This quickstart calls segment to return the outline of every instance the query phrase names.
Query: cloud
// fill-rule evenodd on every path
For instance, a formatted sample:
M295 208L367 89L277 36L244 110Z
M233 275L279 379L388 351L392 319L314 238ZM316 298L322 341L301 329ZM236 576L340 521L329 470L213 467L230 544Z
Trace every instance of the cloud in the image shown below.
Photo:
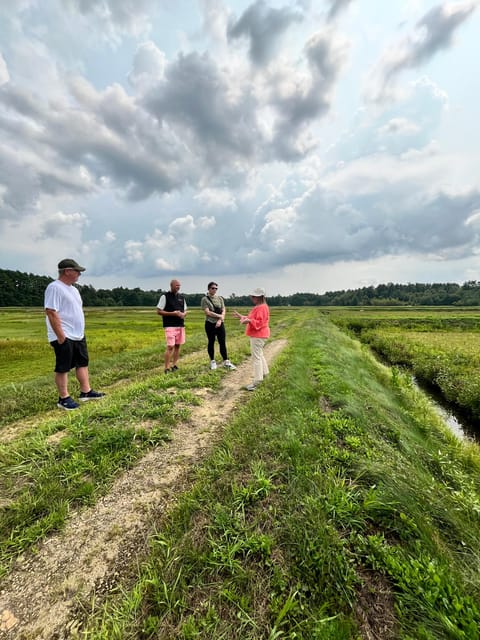
M345 11L348 6L352 0L329 0L331 6L328 12L328 20L330 21L335 19L341 12Z
M435 134L441 125L449 104L447 96L434 82L422 76L405 88L402 98L380 111L363 108L356 113L349 128L342 133L329 151L327 156L333 163L349 161L353 159L378 153L403 154L412 150L418 150L431 146Z
M168 123L182 141L183 153L188 154L194 153L198 162L210 175L237 163L240 170L244 170L246 164L256 156L262 142L262 136L256 117L256 99L253 93L253 87L249 82L243 85L243 91L233 91L231 69L220 69L208 54L191 53L186 55L181 55L167 67L164 82L160 82L157 87L146 95L143 104L146 110L156 119L159 124Z
M238 292L244 290L240 279L277 278L283 290L295 289L299 273L319 273L327 265L352 263L374 265L406 255L418 260L465 260L478 253L479 226L478 146L473 109L478 88L473 75L467 81L449 76L451 68L462 69L473 35L466 29L464 48L450 46L461 25L473 14L474 2L443 3L419 18L410 36L400 41L395 27L406 14L392 3L359 11L353 24L336 20L350 5L349 1L327 0L322 11L309 0L249 1L200 0L200 11L187 2L56 0L44 4L27 0L0 7L2 42L0 67L0 250L6 268L28 265L29 270L41 273L58 249L88 263L88 275L103 284L145 286L165 275L206 281L228 276ZM365 69L377 69L371 96L388 96L403 69L417 70L438 52L448 52L452 61L436 70L435 82L417 71L394 102L363 102L359 89Z
M202 206L208 209L213 210L227 211L236 209L236 204L235 195L230 190L218 188L208 188L204 189L194 196L194 199Z
M317 263L341 260L363 260L404 253L439 257L443 259L472 255L478 243L480 227L471 228L470 220L480 203L480 192L477 188L467 191L453 188L445 189L442 175L437 175L435 188L432 184L431 166L427 158L421 157L395 160L388 156L379 155L356 161L332 173L330 177L312 188L287 206L278 207L278 196L270 202L265 202L257 217L252 235L259 239L256 248L248 257L258 270L300 263ZM429 189L422 187L428 176Z
M140 90L143 94L149 87L153 86L163 79L166 65L166 55L151 41L138 45L133 61L133 68L127 77L131 85Z
M303 15L300 11L285 7L278 9L269 7L264 0L258 0L246 9L238 20L232 22L228 29L228 36L230 40L247 38L249 42L249 52L250 58L255 65L262 66L268 63L276 52L281 42L281 37L293 23L300 23L303 19Z
M273 141L274 156L287 161L299 160L311 151L317 142L310 134L308 127L327 113L330 107L332 92L341 69L346 60L349 45L347 40L328 28L312 35L306 43L304 49L305 57L308 63L308 72L301 74L298 69L283 65L275 70L269 90L271 95L270 104L278 114L278 118L274 124Z
M7 65L4 58L0 51L0 86L6 83L10 80L10 78L8 70Z
M82 228L89 223L86 215L80 212L68 213L58 211L47 217L43 222L39 239L46 238L60 238L63 236L80 235Z
M404 135L409 136L418 134L421 128L414 122L404 117L391 118L386 125L382 126L379 130L379 135Z
M156 5L152 0L60 0L68 8L77 11L84 16L92 17L98 22L99 30L109 34L111 38L118 41L121 36L126 34L138 36L146 32L150 29L150 22L149 15Z
M178 169L189 164L182 161L183 146L171 133L149 117L119 85L113 85L102 92L97 92L86 80L77 77L69 80L70 96L76 100L74 106L65 101L47 106L26 91L9 84L0 87L0 102L9 109L9 117L0 120L5 139L10 139L16 150L16 166L27 165L32 174L30 191L33 199L35 185L38 193L42 186L50 193L63 194L94 191L102 186L105 176L132 200L144 198L155 192L167 192L181 184L186 178Z
M315 33L306 43L302 55L252 76L248 67L234 56L219 63L208 53L180 53L170 61L151 39L138 45L127 77L137 94L131 95L116 81L100 90L79 73L64 73L42 43L37 41L16 60L16 76L20 68L32 69L31 58L38 51L48 90L46 94L14 79L0 87L0 101L7 113L0 118L0 127L5 145L3 154L6 171L0 179L4 206L0 216L26 215L36 206L43 192L60 197L94 194L107 189L115 189L132 203L192 186L217 190L235 187L247 182L252 169L277 159L296 163L313 149L316 141L310 129L329 110L331 94L346 54L346 43L331 31ZM278 36L301 18L298 12L285 9L271 11L261 2L250 6L249 20L260 22L272 17ZM78 2L68 5L84 15L99 12L117 22L134 7L130 2L120 3L116 14L110 3ZM23 172L24 189L19 194L16 173Z
M440 51L447 49L452 45L454 33L459 27L474 11L478 6L477 0L468 0L460 3L444 3L433 8L419 20L413 33L385 51L373 73L373 78L367 91L368 98L374 101L381 102L391 97L396 76L405 70L419 67L427 62Z

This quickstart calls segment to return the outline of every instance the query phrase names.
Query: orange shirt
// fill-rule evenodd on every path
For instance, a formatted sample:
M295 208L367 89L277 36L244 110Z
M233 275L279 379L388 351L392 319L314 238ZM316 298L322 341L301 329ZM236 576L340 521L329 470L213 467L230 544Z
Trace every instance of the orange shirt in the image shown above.
M263 338L267 338L270 336L269 319L269 306L265 303L263 303L254 307L247 316L250 321L246 326L246 335L250 337Z

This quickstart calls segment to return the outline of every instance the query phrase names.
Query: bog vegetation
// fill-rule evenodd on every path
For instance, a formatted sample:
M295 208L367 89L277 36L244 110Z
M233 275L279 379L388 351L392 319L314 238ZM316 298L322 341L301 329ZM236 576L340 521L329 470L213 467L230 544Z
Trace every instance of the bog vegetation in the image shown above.
M273 308L272 338L288 338L288 346L274 364L268 380L247 398L216 447L151 540L149 554L104 602L88 605L81 637L92 639L358 640L369 638L421 640L480 638L480 449L475 442L454 437L399 365L405 363L440 387L446 396L478 415L474 388L479 329L477 309L380 310L297 308ZM108 490L115 477L153 447L159 447L199 400L194 389L221 385L223 371L211 372L205 366L203 319L199 310L191 310L181 375L166 380L160 358L164 344L153 309L87 309L87 320L92 380L109 395L102 402L71 413L50 410L55 401L50 347L46 344L43 313L40 309L1 310L0 411L0 562L5 575L13 561L63 525L72 510L92 503ZM249 355L241 327L228 323L231 358L240 361ZM370 353L370 345L397 366L385 367ZM166 393L166 385L175 385L176 395ZM25 427L6 437L19 423Z

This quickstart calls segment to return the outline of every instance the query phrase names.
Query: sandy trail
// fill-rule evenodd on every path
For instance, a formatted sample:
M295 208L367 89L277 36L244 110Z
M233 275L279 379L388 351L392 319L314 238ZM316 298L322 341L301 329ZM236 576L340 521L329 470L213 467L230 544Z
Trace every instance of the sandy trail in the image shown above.
M206 455L239 405L251 396L242 387L251 380L251 360L247 359L237 369L224 376L220 390L198 390L202 403L193 408L189 422L179 423L172 431L172 438L169 443L152 451L142 458L135 467L118 478L109 494L98 501L96 505L72 515L64 531L51 537L43 543L35 554L27 553L17 560L12 570L3 580L0 586L0 638L20 640L62 640L71 638L80 627L84 611L88 611L93 594L99 602L131 568L144 553L153 522L158 521L184 488L188 471ZM286 340L276 340L267 344L265 351L266 360L271 362L285 346Z

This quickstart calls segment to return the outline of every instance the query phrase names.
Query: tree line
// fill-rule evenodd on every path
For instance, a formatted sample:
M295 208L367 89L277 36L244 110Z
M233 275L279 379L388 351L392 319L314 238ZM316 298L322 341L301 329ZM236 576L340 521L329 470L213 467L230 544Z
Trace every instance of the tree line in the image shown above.
M327 292L323 294L307 293L297 293L285 296L279 295L268 296L268 303L272 306L446 306L476 306L480 304L480 281L468 281L461 285L456 283L437 283L423 284L419 283L399 284L390 283L354 289ZM0 269L0 307L43 307L45 287L54 279L46 276L41 276L23 272ZM161 289L145 291L139 288L132 289L121 287L110 289L96 289L90 285L76 285L81 293L85 306L94 307L125 306L156 306L160 296L165 291ZM250 296L238 296L233 293L226 298L228 305L245 306L251 305ZM204 293L184 293L189 306L199 306Z

